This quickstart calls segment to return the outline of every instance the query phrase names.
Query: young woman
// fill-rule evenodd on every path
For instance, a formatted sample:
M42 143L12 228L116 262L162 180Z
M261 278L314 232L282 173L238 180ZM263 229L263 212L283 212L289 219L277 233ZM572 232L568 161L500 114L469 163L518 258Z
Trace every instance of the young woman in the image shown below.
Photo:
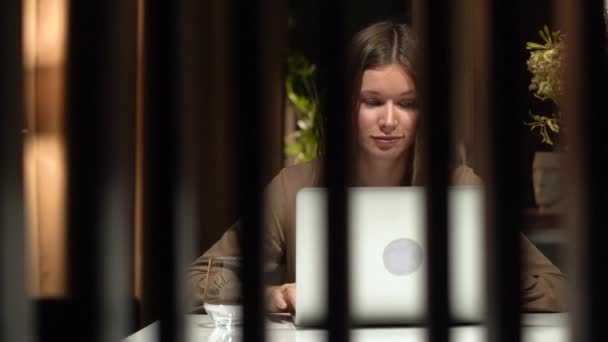
M423 173L419 167L420 145L417 141L422 140L417 133L421 120L418 105L414 59L415 45L410 29L405 25L381 21L366 28L355 35L351 45L349 69L348 75L352 92L350 116L345 118L345 124L354 123L354 154L352 162L355 167L354 186L399 186L424 185ZM269 184L266 191L267 199L265 217L265 270L272 285L266 288L267 305L270 311L294 311L296 299L295 270L295 200L297 191L305 187L321 187L322 160L312 162L283 169ZM527 311L561 311L563 304L558 293L566 277L522 235L523 260L524 266L522 293L523 309ZM238 222L226 232L219 241L193 263L189 272L189 278L195 300L195 311L202 311L203 295L209 257L239 255ZM480 185L481 181L470 168L462 165L452 170L452 185Z

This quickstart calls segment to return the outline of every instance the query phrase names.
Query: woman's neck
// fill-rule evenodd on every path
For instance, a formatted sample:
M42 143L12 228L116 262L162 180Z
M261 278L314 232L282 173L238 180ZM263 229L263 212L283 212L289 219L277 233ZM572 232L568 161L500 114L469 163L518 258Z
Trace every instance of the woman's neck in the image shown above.
M367 156L359 156L357 159L357 165L356 186L399 186L404 185L404 182L406 170L406 161L407 155L406 155L394 160L387 160L379 159Z

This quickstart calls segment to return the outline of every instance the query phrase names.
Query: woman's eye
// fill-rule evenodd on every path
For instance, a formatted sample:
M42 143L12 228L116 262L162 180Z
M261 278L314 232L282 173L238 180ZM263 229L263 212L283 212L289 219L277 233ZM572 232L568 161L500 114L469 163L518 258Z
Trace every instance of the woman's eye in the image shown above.
M406 109L413 109L417 108L417 104L415 100L405 100L399 102L399 106Z
M364 98L362 101L364 104L371 107L380 105L381 104L379 100L370 98Z

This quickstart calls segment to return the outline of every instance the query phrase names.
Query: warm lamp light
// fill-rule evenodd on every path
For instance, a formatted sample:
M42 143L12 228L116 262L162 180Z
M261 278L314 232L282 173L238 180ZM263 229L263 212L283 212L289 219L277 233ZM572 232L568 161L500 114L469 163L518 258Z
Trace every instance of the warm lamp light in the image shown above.
M24 0L23 5L23 29L24 65L28 68L49 66L62 64L65 60L67 21L67 0Z
M25 204L28 229L28 249L30 292L33 297L61 297L66 295L66 224L65 220L66 186L66 160L63 128L64 94L64 73L66 58L68 6L66 0L23 0L23 58L25 90L26 133L24 139L24 158Z

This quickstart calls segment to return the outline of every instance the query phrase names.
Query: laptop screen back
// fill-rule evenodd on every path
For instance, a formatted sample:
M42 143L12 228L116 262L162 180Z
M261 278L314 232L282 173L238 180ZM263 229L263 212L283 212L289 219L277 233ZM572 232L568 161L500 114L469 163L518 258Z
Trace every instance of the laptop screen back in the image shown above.
M392 187L388 188L353 188L349 190L349 231L350 295L351 317L354 324L414 324L422 322L426 316L426 285L427 269L425 217L425 189L420 187ZM482 302L483 298L482 217L482 201L481 190L476 187L453 187L448 191L450 246L449 270L451 307L454 320L470 322L480 321L483 316ZM296 203L296 281L298 286L295 321L297 325L319 325L325 320L327 308L326 280L328 249L333 247L327 244L326 203L326 190L321 188L307 188L298 193Z

